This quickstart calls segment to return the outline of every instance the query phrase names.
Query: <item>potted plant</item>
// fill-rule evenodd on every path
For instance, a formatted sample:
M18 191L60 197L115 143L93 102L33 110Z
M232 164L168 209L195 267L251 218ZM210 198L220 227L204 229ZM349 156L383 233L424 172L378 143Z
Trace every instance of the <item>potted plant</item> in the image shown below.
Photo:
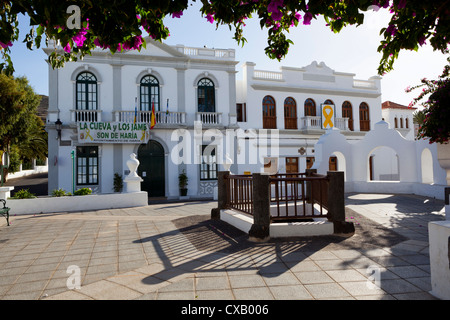
M421 84L412 88L407 88L406 93L418 88L423 87L422 92L410 105L411 106L415 104L420 100L428 96L428 100L421 104L424 106L423 113L423 117L419 123L418 138L429 139L430 144L435 142L437 145L438 160L441 167L447 171L447 182L450 186L450 98L450 56L447 60L449 64L445 66L443 73L440 75L438 80L429 80L425 78L421 80Z
M113 188L114 192L122 192L123 186L123 180L122 176L115 172L113 182L114 187Z
M180 196L186 196L187 194L188 188L187 190L188 181L188 177L185 172L185 170L183 170L181 174L180 172L178 179L179 177L179 184Z

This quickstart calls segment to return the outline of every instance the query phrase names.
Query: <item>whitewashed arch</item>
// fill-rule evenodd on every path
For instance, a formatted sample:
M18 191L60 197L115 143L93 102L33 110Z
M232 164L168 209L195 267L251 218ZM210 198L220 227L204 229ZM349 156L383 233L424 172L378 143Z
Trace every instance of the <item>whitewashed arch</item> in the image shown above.
M434 183L433 168L433 159L431 151L427 148L422 149L421 158L421 179L422 183L424 183L429 184Z

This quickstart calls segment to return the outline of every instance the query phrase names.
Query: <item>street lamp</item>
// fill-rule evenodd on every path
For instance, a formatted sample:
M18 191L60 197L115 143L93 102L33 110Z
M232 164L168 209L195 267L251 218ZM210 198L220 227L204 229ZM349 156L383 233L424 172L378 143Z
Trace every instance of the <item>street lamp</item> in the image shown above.
M61 137L62 123L60 119L58 118L56 122L55 121L56 130L58 134L57 140L58 138L60 141Z

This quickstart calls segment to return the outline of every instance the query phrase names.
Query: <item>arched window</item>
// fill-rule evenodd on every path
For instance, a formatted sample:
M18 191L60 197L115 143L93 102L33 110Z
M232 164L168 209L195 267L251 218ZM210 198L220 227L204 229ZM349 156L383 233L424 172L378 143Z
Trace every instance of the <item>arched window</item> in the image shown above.
M409 119L407 118L405 118L405 128L408 129L409 129Z
M284 104L284 113L285 125L285 129L297 129L297 111L296 113L297 108L296 103L294 99L290 97L289 97L285 99Z
M401 116L400 121L400 128L403 128L403 119Z
M350 102L349 101L345 101L342 105L342 114L343 118L348 118L348 126L349 130L353 131L353 121L352 110L352 106Z
M265 96L263 100L263 128L268 129L275 129L277 128L276 123L276 106L274 98L270 96Z
M332 100L328 99L324 102L324 104L329 105L334 105L334 102Z
M215 112L215 88L214 84L210 79L206 78L199 79L197 91L198 89L198 112Z
M369 131L370 129L370 122L369 111L369 107L366 102L362 102L359 107L360 123L360 131Z
M394 127L397 128L398 128L398 120L396 116L394 119Z
M304 106L304 115L307 116L316 116L316 106L315 101L309 98L305 101Z
M92 73L88 72L82 72L77 76L76 81L76 110L97 110L98 107L97 102L97 79Z
M148 75L142 78L140 82L140 111L151 111L153 103L155 107L155 111L160 111L160 90L159 81L154 76Z

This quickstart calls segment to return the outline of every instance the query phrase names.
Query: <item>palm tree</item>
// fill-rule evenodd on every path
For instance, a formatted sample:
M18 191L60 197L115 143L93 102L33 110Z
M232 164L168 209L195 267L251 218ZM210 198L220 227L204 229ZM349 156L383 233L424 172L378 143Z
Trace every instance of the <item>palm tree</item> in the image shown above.
M417 111L413 113L413 121L415 124L422 125L425 119L425 112L422 110L417 110Z

